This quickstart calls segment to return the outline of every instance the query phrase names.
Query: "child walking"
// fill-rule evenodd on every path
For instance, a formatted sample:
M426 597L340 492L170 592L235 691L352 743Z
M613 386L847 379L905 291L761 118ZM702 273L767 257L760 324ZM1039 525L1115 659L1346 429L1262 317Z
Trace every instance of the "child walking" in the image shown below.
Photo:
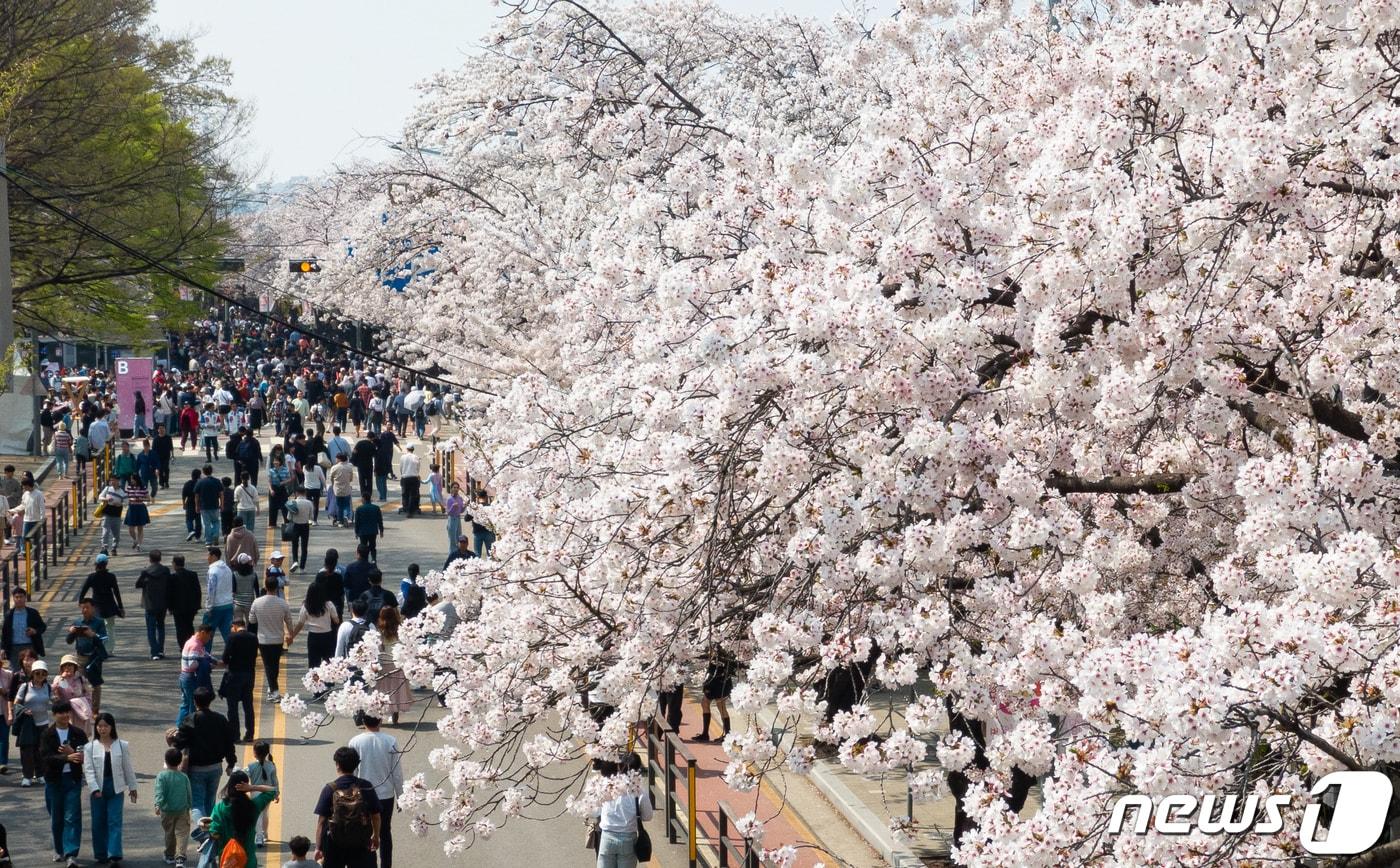
M308 858L311 842L307 837L298 835L290 839L288 846L293 858L284 863L283 868L320 868L317 862Z
M179 770L182 760L182 752L174 747L165 752L165 768L158 774L155 784L155 814L160 817L165 839L165 864L173 864L182 868L185 864L187 849L191 828L192 788L188 776Z
M444 510L445 502L443 492L443 479L440 465L435 463L430 465L429 486L430 501L434 515Z
M269 741L260 739L254 742L253 748L255 760L246 767L250 786L267 785L280 792L277 767L270 756L271 747ZM264 847L267 841L268 811L262 811L257 821L257 829L255 843L257 847ZM279 795L275 801L281 801Z

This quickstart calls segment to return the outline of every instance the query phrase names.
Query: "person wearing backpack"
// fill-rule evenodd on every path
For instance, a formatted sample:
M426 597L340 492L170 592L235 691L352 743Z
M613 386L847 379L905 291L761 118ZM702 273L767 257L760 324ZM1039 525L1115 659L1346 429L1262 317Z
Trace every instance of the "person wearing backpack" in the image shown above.
M351 606L352 618L343 622L340 626L337 634L336 651L335 657L346 657L359 643L368 632L374 629L367 620L366 615L368 608L367 600L361 597L352 601Z
M236 770L229 775L223 798L213 809L208 832L215 842L214 847L219 856L216 864L221 868L258 868L255 835L259 816L278 797L278 788L269 784L251 785L248 772Z
M375 868L375 854L380 844L380 803L373 784L354 775L360 764L359 752L350 747L339 747L333 755L338 774L337 778L323 787L314 812L318 816L315 859L325 868Z

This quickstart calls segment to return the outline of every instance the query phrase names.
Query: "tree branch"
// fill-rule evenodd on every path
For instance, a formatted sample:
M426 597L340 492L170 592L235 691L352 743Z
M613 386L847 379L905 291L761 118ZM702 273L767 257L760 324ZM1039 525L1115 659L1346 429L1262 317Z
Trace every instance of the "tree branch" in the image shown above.
M1052 474L1046 481L1047 486L1065 494L1084 493L1107 494L1165 494L1180 492L1189 480L1186 475L1175 473L1160 473L1134 476L1116 476L1093 480L1088 480L1081 477Z

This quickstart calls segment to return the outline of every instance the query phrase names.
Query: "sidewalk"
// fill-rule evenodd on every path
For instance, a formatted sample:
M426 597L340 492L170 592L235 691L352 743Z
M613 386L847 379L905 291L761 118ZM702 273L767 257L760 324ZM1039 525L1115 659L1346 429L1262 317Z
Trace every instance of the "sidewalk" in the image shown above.
M879 857L806 777L782 770L768 772L759 788L749 792L731 790L722 777L729 760L718 737L721 723L717 713L711 723L712 743L695 742L702 716L698 702L686 701L679 737L685 748L696 760L696 812L700 865L717 866L721 800L728 805L733 820L751 813L764 824L762 841L756 843L755 851L772 850L789 844L797 849L796 868L809 868L821 864L843 864L865 868L882 864ZM675 845L664 844L664 819L657 844L668 851L662 862L672 864L671 851L685 857L686 839L682 834ZM686 781L680 776L676 788L677 811L683 821L688 811ZM658 813L664 813L665 780L658 774L655 791ZM735 714L733 722L737 728L748 724L747 716ZM741 838L730 824L728 836L731 841ZM658 762L665 763L664 753Z

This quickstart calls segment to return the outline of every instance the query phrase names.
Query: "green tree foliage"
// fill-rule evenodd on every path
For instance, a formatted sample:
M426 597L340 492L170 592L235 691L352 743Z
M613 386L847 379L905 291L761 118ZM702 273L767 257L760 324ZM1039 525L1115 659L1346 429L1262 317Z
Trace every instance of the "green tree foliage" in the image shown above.
M54 201L110 235L200 279L215 280L212 264L232 235L225 216L238 180L229 164L229 145L247 114L226 92L229 68L224 59L199 57L188 39L166 39L147 25L151 0L0 0L0 102L8 163L22 187ZM148 265L40 207L22 191L11 187L11 223L16 324L41 333L133 338L150 332L152 313L166 325L177 325L198 307L179 301L177 285Z

